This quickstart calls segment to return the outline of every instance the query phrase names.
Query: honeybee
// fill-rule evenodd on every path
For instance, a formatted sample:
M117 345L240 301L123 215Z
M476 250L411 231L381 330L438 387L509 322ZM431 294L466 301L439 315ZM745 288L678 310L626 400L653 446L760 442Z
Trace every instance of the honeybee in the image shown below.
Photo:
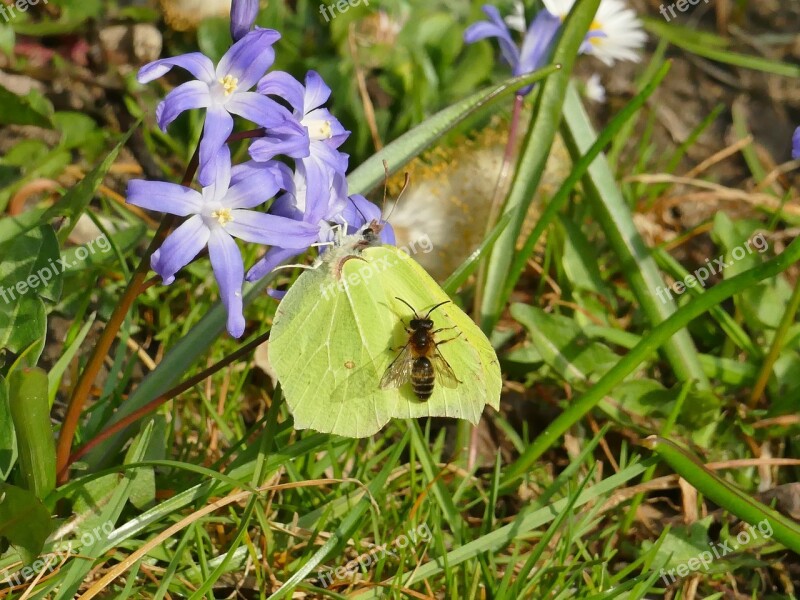
M411 309L414 315L405 329L409 336L408 341L397 356L387 368L380 382L380 389L397 388L410 381L414 392L417 398L424 401L430 398L434 389L434 381L448 388L455 388L461 382L456 376L448 362L438 350L438 346L458 338L461 333L449 339L436 343L435 334L451 328L433 330L434 324L430 316L435 309L449 302L445 301L435 305L422 318L409 303L398 297L398 299Z

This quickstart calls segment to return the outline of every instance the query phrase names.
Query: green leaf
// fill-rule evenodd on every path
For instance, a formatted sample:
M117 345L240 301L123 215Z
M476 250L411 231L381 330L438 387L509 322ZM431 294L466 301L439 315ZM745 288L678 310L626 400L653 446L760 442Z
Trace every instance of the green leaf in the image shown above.
M43 346L46 329L46 310L41 298L54 302L60 297L62 284L61 279L61 269L57 262L59 258L58 243L51 226L39 226L0 244L0 255L4 259L0 263L0 348L5 347L16 353L20 353L33 343ZM41 351L40 346L32 352L32 365L36 362Z
M0 483L0 538L5 538L20 551L24 563L30 563L40 554L47 538L53 530L54 522L50 519L50 514L41 501L30 491L5 483Z
M44 128L50 128L51 124L49 118L31 105L31 96L19 96L13 93L4 87L0 87L0 106L2 106L2 110L0 110L0 125L25 125L36 126Z
M512 304L511 315L529 331L532 342L545 362L567 382L582 389L587 383L604 374L619 360L619 356L602 343L586 339L575 321L565 316L549 314L538 308L521 304Z
M50 418L47 372L39 368L16 370L9 376L10 400L10 408L17 441L19 466L24 487L43 500L55 488L56 474L56 459L54 438Z
M59 240L63 243L77 223L80 216L87 208L98 188L116 159L120 151L139 124L138 121L123 137L105 159L79 182L76 186L72 188L45 213L43 219L49 219L60 217L67 217L70 221L59 229Z
M33 7L28 14L34 14L34 8L36 12L37 20L15 20L13 23L15 31L22 34L36 36L49 36L72 32L88 20L99 16L104 8L102 0L49 0L49 4L53 4L60 7L60 17L56 20L49 17L46 13L42 13L42 9L45 5L44 1L39 4L40 8Z
M0 480L4 481L8 479L11 470L17 459L17 446L11 414L9 402L9 395L8 384L4 378L0 376Z

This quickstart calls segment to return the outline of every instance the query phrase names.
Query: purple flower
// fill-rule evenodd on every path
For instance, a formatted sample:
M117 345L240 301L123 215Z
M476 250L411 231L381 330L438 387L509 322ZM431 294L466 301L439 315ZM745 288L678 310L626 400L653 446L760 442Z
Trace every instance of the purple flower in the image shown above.
M243 260L234 237L250 242L287 248L305 249L317 238L318 229L303 222L251 210L272 197L287 181L290 176L286 167L278 163L247 163L232 168L229 148L224 145L213 163L215 170L212 185L203 188L202 192L168 182L133 180L129 182L127 202L140 207L189 218L172 233L151 257L151 266L163 279L165 284L173 283L177 272L191 261L207 246L213 270L219 285L222 299L228 313L227 328L232 337L241 337L245 327L242 299L244 272Z
M274 62L274 51L272 46L281 36L275 30L258 28L235 43L215 67L210 59L201 53L197 52L155 61L144 66L138 73L138 81L144 84L161 77L177 66L186 69L197 79L176 87L158 106L156 115L159 126L165 131L170 123L186 110L200 108L207 108L203 137L200 144L200 171L198 179L203 186L211 185L215 169L210 163L216 156L233 130L234 122L231 113L241 116L263 127L269 128L279 126L291 117L288 111L275 101L250 90Z
M259 0L233 0L231 10L231 35L234 42L236 42L243 38L252 29L259 10Z
M793 135L792 142L792 159L800 159L800 126L795 131Z
M337 150L350 134L326 108L320 108L330 97L331 91L316 71L308 71L304 86L292 76L283 72L273 72L268 74L259 82L258 91L263 94L279 96L287 101L294 110L293 119L278 127L269 130L265 137L255 140L250 147L250 153L253 159L259 161L271 160L274 156L281 154L294 158L303 165L310 196L317 197L329 189L335 173L344 174L347 168L347 157Z
M324 242L332 240L333 223L338 222L347 202L347 184L344 175L336 173L330 181L329 187L320 193L312 193L312 189L303 163L297 163L294 175L285 187L286 192L277 198L270 209L273 214L304 223L315 231L314 238L304 248L290 247L273 247L248 271L246 279L251 282L260 279L286 260L302 253L314 242Z
M548 60L552 45L561 24L561 19L545 9L539 11L525 34L521 48L518 48L512 37L508 26L501 17L496 7L489 5L484 5L482 9L487 16L489 20L475 23L468 27L464 34L465 43L472 43L490 37L497 37L504 60L512 67L513 76L518 76L530 73L544 66ZM517 93L524 96L531 91L532 86L528 86Z

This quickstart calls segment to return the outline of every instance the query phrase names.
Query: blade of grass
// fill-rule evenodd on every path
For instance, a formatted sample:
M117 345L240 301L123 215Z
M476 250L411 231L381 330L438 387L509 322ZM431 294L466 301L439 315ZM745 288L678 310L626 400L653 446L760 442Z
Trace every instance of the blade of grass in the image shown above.
M593 213L603 228L608 240L621 263L622 269L641 307L651 324L656 325L675 312L675 304L668 298L663 302L657 299L657 293L665 284L649 249L641 238L632 217L630 210L620 192L608 164L601 154L593 163L583 181L586 194L593 206ZM688 331L680 331L664 344L664 354L678 379L682 381L696 380L698 389L710 389L710 384L700 365L697 351ZM590 120L584 109L575 86L570 86L565 97L565 121L562 130L566 144L573 156L577 157L587 152L596 139Z
M796 238L779 256L720 283L701 296L693 299L643 336L640 342L613 367L584 395L572 401L569 407L546 428L507 471L503 485L504 489L513 484L516 479L524 475L537 459L562 435L592 409L653 352L691 321L732 296L768 278L783 272L800 259L800 238Z
M800 552L800 525L769 507L757 501L749 494L736 488L731 484L705 467L695 455L669 440L655 436L651 436L642 442L644 446L652 450L678 474L705 496L727 511L752 525L756 525L765 520L770 524L775 539L794 552Z
M599 6L601 0L579 0L573 7L566 20L552 60L555 64L561 64L563 68L549 77L540 88L536 101L533 120L520 153L514 177L503 212L513 214L512 220L497 240L489 258L486 280L480 310L480 325L485 332L490 332L494 327L504 306L502 291L514 256L515 248L524 220L541 178L562 117L562 107L576 57Z
M570 174L550 201L526 240L522 249L516 254L505 283L501 298L504 305L510 296L541 236L567 201L571 192L588 170L595 159L625 125L641 108L656 89L669 71L671 63L666 63L655 72L652 78L643 88L614 118L579 160L575 160Z

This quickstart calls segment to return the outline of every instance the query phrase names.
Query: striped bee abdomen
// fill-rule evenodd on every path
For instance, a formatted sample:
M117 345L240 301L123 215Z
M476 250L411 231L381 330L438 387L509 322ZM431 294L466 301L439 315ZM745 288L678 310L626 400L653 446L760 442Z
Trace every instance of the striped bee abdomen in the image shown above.
M425 357L419 357L414 360L412 368L411 381L413 389L417 397L421 400L427 400L432 394L434 388L435 372L431 361Z

